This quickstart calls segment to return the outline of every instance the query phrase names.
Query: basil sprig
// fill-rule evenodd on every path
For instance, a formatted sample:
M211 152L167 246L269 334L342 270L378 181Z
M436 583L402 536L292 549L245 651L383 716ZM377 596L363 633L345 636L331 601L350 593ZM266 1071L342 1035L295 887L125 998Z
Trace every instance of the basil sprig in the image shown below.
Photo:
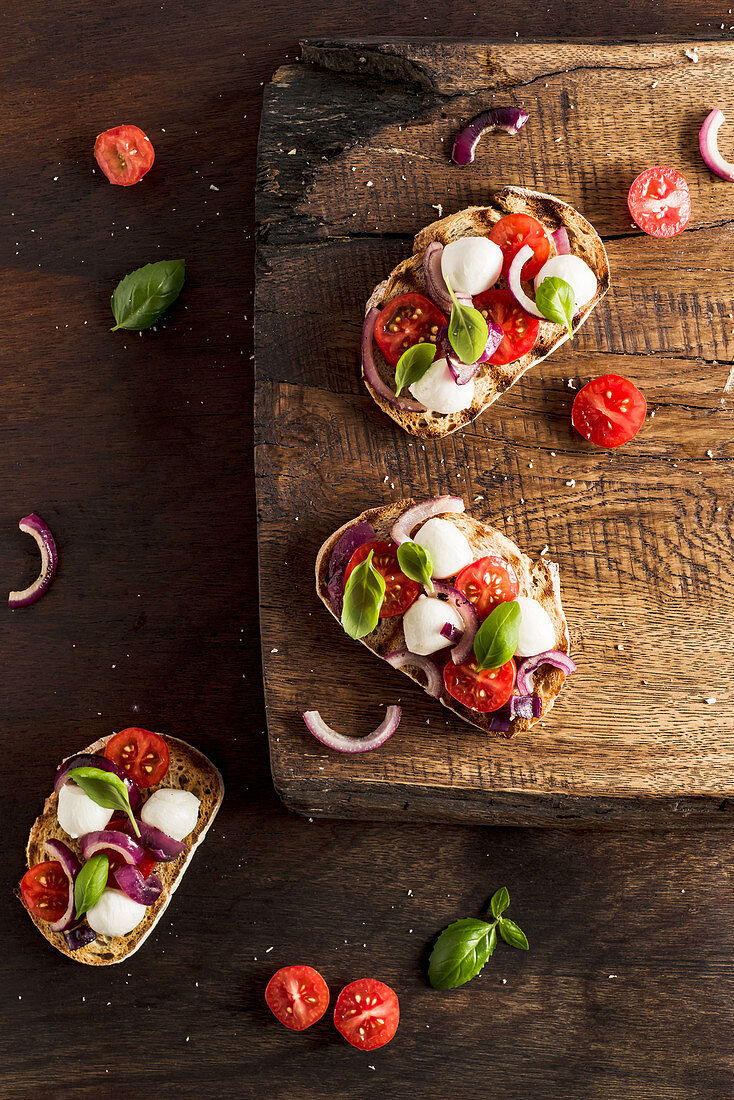
M140 831L132 811L127 787L118 775L94 767L80 767L71 770L68 774L68 778L72 779L92 801L103 808L121 811L127 815L133 827L136 836L140 837Z
M482 623L474 639L474 653L479 670L499 668L507 663L517 650L521 617L520 605L514 601L508 601L498 605Z
M386 588L385 580L372 563L374 551L370 550L368 556L354 568L346 584L341 619L342 626L348 635L355 639L360 639L374 630L379 620L379 612L383 602Z
M569 283L557 276L549 276L543 280L536 292L536 305L539 311L549 320L555 323L564 325L572 336L572 325L575 308L575 293Z
M74 896L75 914L77 919L84 915L88 910L94 906L101 896L106 886L109 870L109 857L104 853L98 853L90 858L80 869L74 882Z
M419 544L410 539L399 546L397 552L397 557L400 568L405 575L418 583L426 585L429 591L433 593L432 573L433 565L429 553Z
M501 915L509 905L509 894L506 887L502 887L493 895L490 905L493 920L489 922L474 918L467 918L454 922L441 932L435 944L429 960L428 974L430 985L439 990L455 988L464 984L478 975L495 950L498 930L501 937L508 945L525 950L529 949L527 938L516 923Z
M488 327L487 322L480 312L472 306L462 305L457 298L448 279L444 277L453 305L448 330L449 342L461 362L470 365L476 363L486 348L488 337Z
M185 280L185 260L179 259L152 263L135 270L123 278L117 286L111 298L111 306L116 323L111 332L119 329L138 331L151 327L179 296Z
M405 389L422 378L431 366L436 352L436 345L430 342L422 342L411 346L402 354L397 364L395 373L396 381L396 396L400 396L401 390Z

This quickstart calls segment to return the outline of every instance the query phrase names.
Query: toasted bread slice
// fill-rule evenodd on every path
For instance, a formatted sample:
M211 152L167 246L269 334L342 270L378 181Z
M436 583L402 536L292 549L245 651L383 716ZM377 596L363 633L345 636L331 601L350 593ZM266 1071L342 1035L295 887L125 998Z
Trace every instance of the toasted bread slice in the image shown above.
M120 937L98 936L96 940L76 951L69 949L63 934L51 931L49 924L29 914L36 925L49 942L64 954L81 963L100 966L123 962L136 952L151 933L165 911L196 849L204 838L221 805L224 789L222 776L212 762L198 750L180 739L166 735L165 739L170 749L170 767L159 786L150 789L149 794L162 787L174 787L189 790L201 800L197 825L186 841L186 851L174 861L156 865L156 871L163 884L162 895L148 909L144 919L132 932ZM57 818L58 794L52 793L46 800L43 811L31 828L26 851L28 868L50 857L44 851L45 842L52 837L61 840L80 856L80 843L70 838L59 826ZM110 737L104 737L80 752L102 753Z
M556 635L554 648L568 653L570 649L569 629L561 602L558 565L544 557L534 562L497 529L465 513L445 514L442 518L454 523L464 534L475 553L475 559L489 555L498 555L510 562L517 574L520 584L520 595L533 597L542 605L554 624ZM374 527L377 539L388 539L394 522L417 501L407 498L381 508L369 509L344 525L326 540L320 549L316 561L316 586L318 594L332 615L339 620L329 598L327 586L329 560L337 541L346 530L358 522L367 521ZM534 676L534 691L541 697L542 713L538 719L512 719L509 732L499 735L508 738L528 730L548 714L565 680L564 673L550 665L542 665ZM401 615L394 618L380 620L375 631L361 639L362 643L380 658L406 647ZM489 733L492 714L482 714L464 707L444 690L440 702L463 719ZM422 681L416 669L408 665L400 670L423 687Z
M562 227L567 229L572 253L582 258L595 273L598 283L596 295L577 315L573 327L575 333L608 290L610 283L609 263L603 243L591 224L572 206L550 195L518 187L506 187L492 194L488 206L468 208L431 223L415 236L413 255L396 266L389 276L375 288L367 303L366 312L373 307L381 308L397 296L410 292L427 293L422 264L425 249L433 240L445 244L465 236L488 236L496 222L507 214L523 212L534 217L550 232ZM365 385L376 403L407 432L423 438L437 438L450 434L473 420L495 401L529 369L544 359L569 338L567 330L561 325L541 320L538 340L533 350L509 365L482 364L475 378L475 393L472 405L465 410L445 415L429 411L415 412L399 410L377 393L365 379ZM382 379L394 390L395 384L394 371L375 346L375 363ZM497 285L506 285L502 277Z

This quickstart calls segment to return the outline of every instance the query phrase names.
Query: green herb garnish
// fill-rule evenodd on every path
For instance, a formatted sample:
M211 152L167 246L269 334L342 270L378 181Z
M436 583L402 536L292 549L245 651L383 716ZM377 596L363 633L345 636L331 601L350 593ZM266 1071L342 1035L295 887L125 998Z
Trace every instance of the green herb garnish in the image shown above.
M496 669L507 663L517 650L521 617L520 605L513 600L498 604L480 626L474 640L474 652L478 669Z
M476 363L486 348L488 337L488 327L487 322L480 312L472 306L462 305L457 298L448 279L444 277L453 305L448 328L448 336L450 344L461 362L470 365Z
M494 952L497 942L497 930L505 942L514 947L525 950L529 948L527 939L519 927L511 920L501 915L509 904L509 892L503 886L491 899L490 907L494 921L488 922L473 917L455 921L440 933L429 959L428 975L430 984L436 989L447 989L459 987L477 976Z
M111 332L119 329L138 331L151 327L178 297L184 284L185 274L185 260L161 261L143 266L124 277L117 286L111 298L112 310L116 323Z
M109 857L104 853L98 853L93 856L83 865L78 873L74 882L74 896L75 914L77 919L84 915L87 911L95 905L104 891L107 881L109 870Z
M433 592L432 574L433 565L429 554L421 545L409 539L399 546L397 552L398 563L403 573L411 579L421 584L426 585L430 592Z
M542 281L536 292L536 305L539 311L549 320L555 323L564 325L572 336L572 325L575 308L575 293L569 283L557 276L549 276Z
M342 625L347 634L354 639L360 639L375 629L379 620L379 612L383 602L386 588L385 581L372 562L374 550L370 550L368 556L353 569L346 584L341 619Z
M132 811L127 787L120 777L113 773L94 767L80 767L71 770L68 774L68 778L72 779L92 801L103 808L121 811L127 815L133 827L136 836L140 837L140 831Z
M396 396L423 377L431 366L436 352L436 345L430 342L422 342L411 346L402 354L397 364L395 373L396 381Z

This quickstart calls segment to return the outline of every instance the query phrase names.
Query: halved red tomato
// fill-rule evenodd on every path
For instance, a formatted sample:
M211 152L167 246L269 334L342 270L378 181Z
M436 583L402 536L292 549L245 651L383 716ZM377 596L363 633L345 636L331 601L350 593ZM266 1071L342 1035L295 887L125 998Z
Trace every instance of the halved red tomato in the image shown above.
M444 683L447 691L455 699L469 709L483 713L488 713L499 709L509 700L514 688L516 677L516 665L512 658L504 665L496 669L479 670L474 655L466 661L458 665L449 660L444 669Z
M494 225L489 238L501 248L503 255L502 275L507 278L512 261L522 246L529 245L533 250L535 256L524 264L522 270L522 278L526 280L534 278L548 259L550 251L550 240L542 224L529 215L521 213L513 213L502 218Z
M519 582L515 571L511 564L499 556L486 556L465 567L458 575L454 586L467 597L476 608L482 622L498 604L513 600L519 593Z
M348 563L344 577L345 586L355 567L367 558L369 551L373 551L372 563L385 580L386 590L382 606L379 613L379 618L390 618L402 614L414 603L421 591L420 584L407 577L400 568L397 557L397 547L395 543L384 541L371 541L360 546L353 554Z
M448 319L430 299L418 293L408 293L396 297L383 308L375 324L374 336L380 350L389 364L396 366L402 354L410 347L417 343L424 342L436 343L435 338L441 326L448 324Z
M657 237L671 237L681 232L689 222L691 210L690 192L686 181L680 173L670 167L656 166L643 171L632 183L628 197L628 206L635 223L648 234Z
M105 747L105 756L123 768L140 787L146 788L159 784L168 770L170 762L170 754L168 746L164 738L156 733L139 728L131 727L119 732L112 737Z
M399 1022L399 1004L397 996L393 989L377 979L363 978L349 984L343 988L337 999L334 1011L334 1023L337 1029L350 1044L363 1051L370 1051L386 1045L394 1036Z
M493 321L501 327L504 334L497 350L490 359L490 363L498 365L506 365L520 358L532 349L537 341L540 322L524 311L516 301L509 290L500 288L492 288L473 298L473 305L489 320Z
M104 853L109 857L109 868L107 886L111 888L119 888L113 872L123 864L122 856L110 849L104 849ZM143 878L147 878L157 866L157 862L151 854L146 854L136 866ZM125 832L128 819L120 817L112 817L105 830Z
M588 383L579 391L574 400L571 413L573 426L584 438L601 447L613 449L632 439L639 431L645 419L647 408L645 397L633 383L624 377L610 374L596 378Z
M130 186L138 182L150 169L154 161L155 155L153 146L146 134L135 125L122 125L110 129L98 135L95 142L94 155L100 168L113 185Z
M69 881L59 862L55 860L38 863L26 872L20 884L22 900L31 914L39 919L50 922L60 919L65 912L69 901Z
M266 988L265 999L268 1006L279 1021L292 1030L301 1031L318 1021L324 1014L328 1006L330 996L328 986L319 972L307 965L292 965L280 969L272 976Z

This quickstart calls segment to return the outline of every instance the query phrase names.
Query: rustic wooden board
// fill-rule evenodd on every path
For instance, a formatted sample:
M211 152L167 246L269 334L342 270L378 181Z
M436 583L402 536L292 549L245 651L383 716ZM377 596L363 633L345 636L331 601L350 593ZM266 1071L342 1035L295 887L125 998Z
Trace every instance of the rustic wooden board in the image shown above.
M697 64L686 58L686 43L610 44L493 44L364 40L304 43L304 63L282 67L266 90L259 151L256 323L256 457L263 655L272 770L276 787L287 806L307 814L529 824L584 820L692 822L731 820L734 814L734 727L730 670L734 617L731 460L734 454L734 396L729 394L734 345L732 306L734 190L708 173L698 155L697 132L706 111L715 104L734 118L733 45L699 42ZM563 595L578 666L546 724L510 742L489 738L451 716L341 633L313 592L312 567L318 546L333 529L369 505L440 492L463 493L473 512L497 525L532 555L547 545L561 569ZM613 288L576 339L527 375L473 425L443 441L422 443L405 434L376 408L359 381L358 346L364 302L374 285L410 250L413 233L437 216L481 201L488 188L508 183L545 189L578 206L606 239ZM572 388L605 371L631 376L646 393L651 414L637 441L615 453L592 450L569 428ZM633 229L624 200L632 178L652 162L682 169L692 189L693 214L688 232L673 241L656 242ZM380 752L352 759L332 754L308 738L300 711L318 706L333 725L353 734L374 726L386 702L404 703L401 730ZM447 157L460 122L493 102L527 106L532 119L517 138L485 138L473 168L459 170Z

